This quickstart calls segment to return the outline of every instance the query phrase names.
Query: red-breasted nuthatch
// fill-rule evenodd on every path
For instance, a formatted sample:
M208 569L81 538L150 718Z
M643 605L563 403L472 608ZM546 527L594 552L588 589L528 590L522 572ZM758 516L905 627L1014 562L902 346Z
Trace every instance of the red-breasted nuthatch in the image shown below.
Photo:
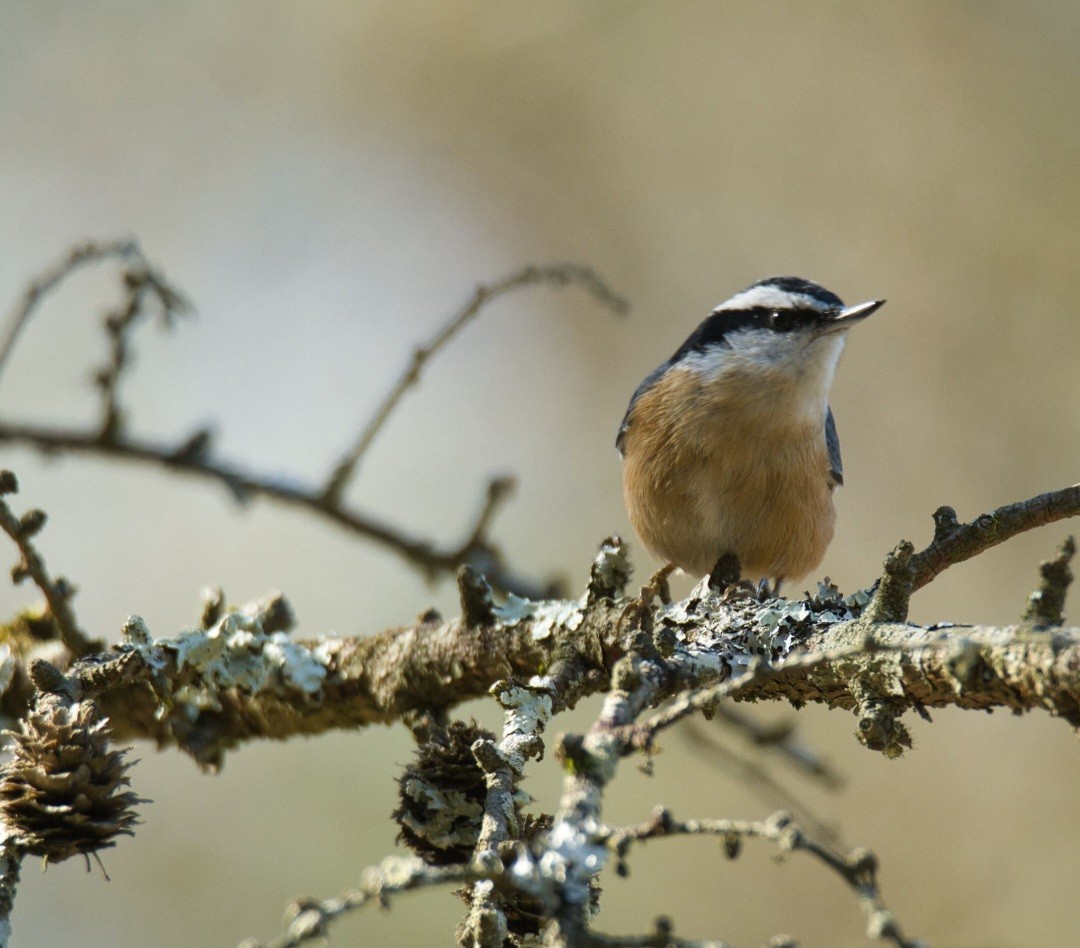
M827 395L850 328L880 308L884 299L845 307L841 299L816 283L795 277L774 277L760 281L718 306L668 360L645 378L632 397L615 442L624 462L624 498L632 525L649 551L697 577L710 573L722 555L736 554L744 578L798 579L819 565L835 528L834 489L843 482L840 446Z

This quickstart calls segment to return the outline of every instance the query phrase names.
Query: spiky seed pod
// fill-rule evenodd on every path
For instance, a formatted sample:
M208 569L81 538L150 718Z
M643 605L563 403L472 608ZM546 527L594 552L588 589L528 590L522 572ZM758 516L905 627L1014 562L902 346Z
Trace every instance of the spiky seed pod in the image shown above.
M474 758L471 747L477 739L495 739L493 734L475 723L452 721L446 727L431 727L418 747L416 761L406 767L399 781L399 806L392 816L401 828L399 837L412 851L433 865L467 862L471 857L479 835L486 793L485 775Z
M62 696L49 694L40 697L23 722L20 732L6 731L13 743L14 756L0 777L0 809L11 839L26 852L45 857L46 862L59 862L77 854L86 855L114 845L119 834L133 835L132 827L139 822L133 806L146 802L129 789L127 773L134 762L124 761L124 751L109 749L107 719L98 716L92 702L70 702Z

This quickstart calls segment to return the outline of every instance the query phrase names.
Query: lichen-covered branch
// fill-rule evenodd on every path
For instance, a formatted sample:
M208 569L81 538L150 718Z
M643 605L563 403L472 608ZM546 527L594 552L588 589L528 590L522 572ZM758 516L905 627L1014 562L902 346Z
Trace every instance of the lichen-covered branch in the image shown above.
M497 682L490 691L506 712L502 740L478 739L472 746L472 752L485 777L486 791L482 821L473 856L473 864L495 872L502 866L499 846L522 836L517 813L521 798L518 787L528 760L542 756L545 747L540 736L552 714L552 701L542 680L527 688L505 681ZM507 920L492 880L488 879L473 884L470 911L459 931L459 943L470 948L499 948L504 944L508 931Z
M1069 566L1076 552L1075 538L1068 536L1055 557L1040 564L1040 586L1031 594L1023 619L1038 625L1049 627L1062 625L1064 620L1063 613L1066 595L1069 586L1074 578Z
M148 737L163 745L179 744L205 766L217 766L226 750L248 740L287 737L391 722L413 712L444 711L486 694L496 681L546 675L556 712L582 696L608 690L620 658L634 650L641 631L628 621L626 600L587 593L579 600L527 601L513 597L480 622L427 616L421 623L362 638L291 639L277 626L269 633L261 622L263 603L224 613L212 627L155 639L135 619L128 625L126 639L109 653L73 665L68 674L83 692L98 696L119 738ZM812 701L856 712L867 745L894 754L904 747L903 713L937 707L1042 709L1080 724L1080 630L1029 626L922 628L905 624L869 624L858 617L859 599L845 600L825 586L808 601L730 599L699 591L678 603L650 605L647 615L658 651L648 662L663 671L648 699L652 704L683 693L684 714L711 707L725 694L740 700L787 700L797 706ZM768 676L745 676L748 668L767 668ZM712 698L695 690L722 687Z

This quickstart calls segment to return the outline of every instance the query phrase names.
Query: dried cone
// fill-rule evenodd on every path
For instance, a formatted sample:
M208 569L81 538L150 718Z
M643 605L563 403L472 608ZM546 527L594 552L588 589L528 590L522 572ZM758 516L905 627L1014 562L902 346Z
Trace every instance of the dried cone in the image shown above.
M14 753L0 780L0 808L11 840L29 853L40 855L48 862L59 862L77 854L86 855L115 845L116 835L133 835L132 826L139 822L133 807L143 801L129 789L127 772L134 762L124 762L124 750L109 750L107 720L98 716L91 702L70 702L61 696L51 694L42 696L22 724L21 732L5 732L13 739Z
M465 862L471 858L478 839L486 794L485 776L472 754L471 746L477 739L494 739L494 734L474 723L453 721L446 725L433 727L419 745L415 763L408 765L399 781L399 806L393 815L401 830L398 839L431 865L442 865Z

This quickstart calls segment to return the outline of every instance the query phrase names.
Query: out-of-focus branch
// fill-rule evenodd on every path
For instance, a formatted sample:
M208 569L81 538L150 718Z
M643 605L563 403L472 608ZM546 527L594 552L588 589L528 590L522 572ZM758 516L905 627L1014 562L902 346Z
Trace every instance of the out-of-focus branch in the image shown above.
M8 948L12 928L10 919L13 908L20 875L23 854L17 845L9 838L5 838L0 844L0 948Z
M356 536L367 539L401 556L405 561L432 577L452 572L465 563L484 573L495 587L528 598L543 598L557 589L553 583L539 583L522 576L507 565L501 551L492 544L485 531L499 506L507 499L512 482L501 478L489 484L480 511L461 543L439 547L429 540L410 534L377 517L349 507L327 504L316 489L280 478L258 474L208 455L213 441L208 432L200 430L175 445L147 441L123 434L103 440L100 433L0 421L0 442L25 444L49 454L63 453L97 455L120 460L157 465L168 470L216 481L225 486L240 504L259 497L309 512Z
M146 315L147 301L155 301L160 310L164 327L170 328L179 316L191 308L182 295L149 266L139 253L135 263L127 267L123 274L124 300L120 306L107 314L103 322L109 342L109 361L94 373L94 381L101 393L101 415L99 439L106 442L114 440L120 435L124 420L119 398L119 387L122 376L132 361L130 335L135 326Z
M551 266L528 266L491 284L479 286L469 300L424 344L415 349L409 363L375 411L354 445L344 456L331 474L322 492L323 499L331 505L338 504L345 489L355 474L359 463L403 396L418 383L424 366L490 303L502 296L526 287L544 285L560 287L577 286L587 291L602 305L619 316L628 310L627 302L612 291L602 279L590 268L575 264L560 264Z
M417 858L389 857L378 866L365 869L360 886L333 899L297 901L290 908L290 921L286 932L269 944L266 948L294 948L307 942L326 939L330 923L343 915L360 909L373 903L383 908L388 907L392 896L425 888L468 881L483 877L483 873L462 865L432 866ZM263 948L260 942L246 939L238 948Z
M818 780L830 789L837 789L843 784L843 778L829 763L826 759L811 746L798 738L794 724L790 722L762 723L750 715L727 704L722 704L716 708L716 719L749 739L755 746L771 751L801 772Z
M2 497L18 490L17 480L12 472L0 469L0 528L14 541L23 558L12 571L13 579L17 582L30 577L46 599L60 639L76 658L80 658L102 650L105 642L90 638L79 626L70 602L75 590L61 577L51 579L44 560L31 541L47 521L44 512L34 509L17 518Z
M664 807L657 807L649 821L636 826L620 828L607 828L599 834L623 863L632 845L643 841L682 835L712 835L721 837L728 858L736 858L740 851L742 842L747 839L764 839L777 844L783 854L799 851L807 852L832 869L854 890L867 917L868 937L889 941L901 948L922 948L923 942L905 938L892 914L882 902L876 878L877 858L866 849L858 849L843 857L814 841L784 812L777 812L764 821L727 820L723 819L676 820Z
M766 768L754 758L734 752L723 743L713 738L698 722L691 720L684 723L679 733L692 745L699 749L706 760L726 775L742 782L749 792L777 807L790 812L818 838L831 844L839 842L837 830L812 812L811 808L793 792L778 782ZM722 703L717 710L727 707Z
M0 345L0 373L4 369L20 334L28 323L43 298L72 273L86 264L113 258L124 260L142 257L137 241L131 240L105 242L91 241L75 246L59 261L32 281L11 314L3 341Z
M85 264L115 258L123 260L123 302L103 320L109 343L109 360L93 376L101 394L101 417L96 429L84 430L0 420L0 442L30 446L48 454L89 454L154 465L223 483L240 504L258 496L300 508L332 522L348 532L389 549L431 578L453 572L465 564L484 574L495 588L529 598L543 598L558 593L557 581L538 582L519 575L507 565L502 551L490 540L489 529L495 514L511 493L515 481L508 477L491 478L477 516L459 544L439 545L343 503L343 493L367 449L407 391L418 382L424 365L491 302L517 289L538 285L581 287L614 313L623 313L627 305L589 268L579 265L530 266L492 284L479 287L469 301L425 344L416 350L408 367L381 403L355 445L339 463L324 485L303 485L282 477L256 473L214 457L214 432L202 426L174 443L138 439L127 434L118 386L131 361L130 332L147 310L147 302L155 302L167 326L189 306L183 296L149 265L136 241L88 243L75 249L31 285L13 314L0 354L1 371L18 336L45 296L69 274Z

